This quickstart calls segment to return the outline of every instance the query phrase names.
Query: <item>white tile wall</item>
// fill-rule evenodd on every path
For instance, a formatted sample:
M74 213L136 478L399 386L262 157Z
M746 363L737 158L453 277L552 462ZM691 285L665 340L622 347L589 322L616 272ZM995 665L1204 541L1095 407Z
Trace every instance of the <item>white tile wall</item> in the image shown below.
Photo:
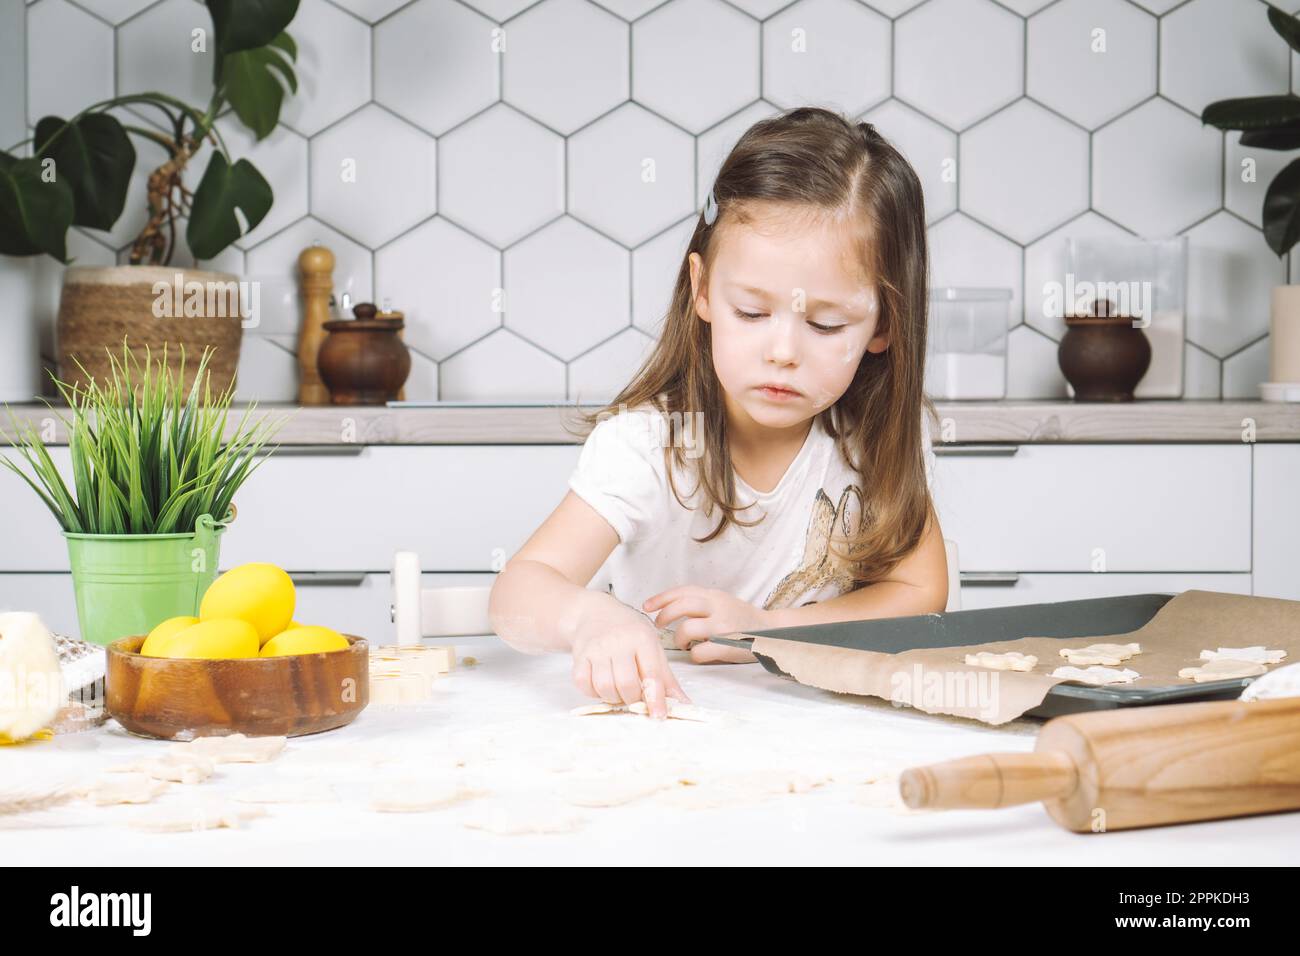
M926 192L934 284L1011 287L1009 395L1041 399L1066 395L1055 358L1062 322L1041 315L1041 285L1061 276L1067 235L1189 235L1191 252L1186 357L1187 398L1252 397L1267 372L1269 287L1300 273L1270 254L1259 230L1264 191L1292 155L1248 149L1198 120L1211 99L1300 90L1300 71L1267 24L1263 0L533 0L304 0L291 31L299 44L300 93L286 102L280 130L258 145L228 116L222 127L235 154L251 158L274 185L277 201L266 223L211 265L264 279L264 314L241 364L240 395L270 399L292 395L296 258L305 245L321 240L336 252L336 288L405 310L413 362L408 397L601 400L632 374L654 338L699 209L726 152L748 125L789 105L820 104L875 123L912 161ZM37 0L5 7L11 26L0 29L0 145L16 145L46 113L68 115L109 93L151 88L205 102L209 64L189 51L189 31L209 22L199 0ZM137 140L141 163L123 219L110 233L74 231L69 246L82 262L119 260L141 222L145 164L161 155ZM50 361L59 269L37 269L41 353ZM142 107L130 119L158 122ZM182 242L176 262L193 262Z

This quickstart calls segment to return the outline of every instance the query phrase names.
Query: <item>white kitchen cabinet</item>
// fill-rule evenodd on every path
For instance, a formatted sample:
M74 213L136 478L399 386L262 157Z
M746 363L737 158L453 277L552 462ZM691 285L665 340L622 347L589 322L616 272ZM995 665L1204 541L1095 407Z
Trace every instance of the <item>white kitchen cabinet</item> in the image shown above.
M1254 459L1254 594L1300 601L1300 444L1256 444L1253 451Z
M944 536L957 542L962 571L1011 572L1251 572L1251 455L1249 446L1198 444L1176 445L1101 444L1091 445L1023 445L1001 446L939 446L934 492Z
M294 575L297 602L294 617L303 624L322 624L343 632L363 637L377 644L393 643L397 637L390 616L391 591L389 573L357 574L316 573ZM53 632L75 636L80 634L71 575L64 573L0 573L0 610L35 611ZM422 588L476 585L490 586L496 575L486 574L422 574Z
M985 577L977 575L963 576L961 595L963 610L1146 593L1180 593L1185 590L1194 589L1240 594L1251 594L1251 574L1077 573L1029 573Z

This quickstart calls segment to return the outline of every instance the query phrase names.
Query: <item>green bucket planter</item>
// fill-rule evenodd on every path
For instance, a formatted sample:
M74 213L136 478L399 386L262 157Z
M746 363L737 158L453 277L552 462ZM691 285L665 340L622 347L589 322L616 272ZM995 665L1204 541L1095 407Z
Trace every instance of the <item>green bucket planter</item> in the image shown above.
M177 616L197 616L202 597L217 575L220 537L234 515L219 523L209 514L199 515L194 532L166 534L87 534L62 532L67 541L78 616L82 639L104 646L124 636L144 635L164 619Z

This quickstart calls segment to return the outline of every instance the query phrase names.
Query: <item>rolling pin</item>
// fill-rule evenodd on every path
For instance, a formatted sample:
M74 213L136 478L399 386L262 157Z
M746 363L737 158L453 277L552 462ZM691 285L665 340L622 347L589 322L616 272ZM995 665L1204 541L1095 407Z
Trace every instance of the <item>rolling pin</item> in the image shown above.
M1033 752L984 754L906 770L900 777L900 797L911 809L998 808L1041 800L1056 823L1075 832L1099 832L1300 809L1300 696L1267 700L1206 702L1092 712L1055 718L1042 727Z

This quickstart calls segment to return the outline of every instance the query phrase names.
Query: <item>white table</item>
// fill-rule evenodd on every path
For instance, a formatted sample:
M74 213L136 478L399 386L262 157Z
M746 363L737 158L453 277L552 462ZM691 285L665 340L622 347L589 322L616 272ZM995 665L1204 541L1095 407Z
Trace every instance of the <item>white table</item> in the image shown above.
M993 811L914 812L861 803L861 794L894 791L837 780L809 792L776 796L757 803L717 809L683 809L651 796L620 807L580 811L588 820L576 833L504 837L463 826L476 801L428 813L378 813L366 806L377 771L355 761L358 754L427 749L479 739L484 725L496 725L496 743L475 753L492 755L493 779L535 790L540 778L509 749L544 738L607 758L634 760L648 751L705 761L754 759L755 741L770 741L774 752L802 747L840 755L835 765L877 762L882 753L903 766L984 752L1032 750L1039 722L1022 719L998 728L896 708L880 700L836 696L774 677L755 665L674 667L695 704L736 714L738 726L656 722L629 715L573 718L567 711L584 702L570 684L568 657L522 655L490 637L456 641L458 655L475 655L481 663L439 679L432 705L404 709L367 708L350 726L312 737L291 738L284 753L270 764L223 764L209 781L190 788L177 784L150 806L95 807L82 802L0 821L0 857L7 865L436 864L853 864L1290 864L1300 837L1300 814L1283 814L1142 830L1080 835L1061 829L1038 804ZM168 834L144 833L124 824L132 816L186 800L194 793L226 794L284 777L297 761L332 761L337 802L269 806L269 814L240 828ZM130 736L111 720L98 730L0 750L0 773L8 780L95 772L111 765L160 754L167 744Z

